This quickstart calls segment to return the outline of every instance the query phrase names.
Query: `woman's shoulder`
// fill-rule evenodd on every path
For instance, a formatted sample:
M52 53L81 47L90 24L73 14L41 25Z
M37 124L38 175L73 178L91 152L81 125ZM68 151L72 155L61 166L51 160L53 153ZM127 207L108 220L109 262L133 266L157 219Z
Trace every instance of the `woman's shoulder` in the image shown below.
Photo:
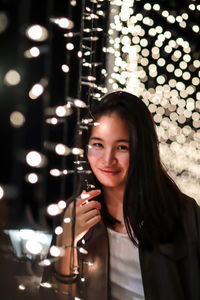
M182 201L181 210L184 224L186 228L187 228L191 231L197 230L197 231L200 236L200 207L196 200L192 198L185 194L183 194L182 197Z

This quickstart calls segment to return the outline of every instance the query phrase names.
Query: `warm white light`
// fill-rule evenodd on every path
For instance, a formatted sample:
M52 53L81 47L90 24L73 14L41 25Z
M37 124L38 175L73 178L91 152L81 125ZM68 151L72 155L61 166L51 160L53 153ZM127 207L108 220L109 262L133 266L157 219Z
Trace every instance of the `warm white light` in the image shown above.
M63 221L65 221L63 222L67 224L71 222L71 218L67 217L66 218L65 217Z
M66 202L64 200L60 200L58 203L58 207L61 209L65 209L66 207Z
M81 247L80 246L79 251L80 253L84 254L88 254L88 251L85 249Z
M4 195L4 188L3 190L2 186L0 186L0 199L2 199Z
M62 68L63 72L68 73L69 71L69 66L68 66L65 64L63 64L61 68Z
M36 151L30 151L26 156L26 160L27 164L31 166L32 167L39 167L42 162L42 158L41 154Z
M52 216L54 216L58 215L61 211L57 204L50 204L47 208L47 213Z
M25 290L27 288L22 284L21 283L18 287L19 290Z
M63 254L64 249L58 248L60 247L52 246L51 245L50 252L51 256L58 257L62 256Z
M50 172L51 175L56 177L61 175L61 174L60 170L56 169L51 169Z
M51 18L50 20L56 24L60 27L64 29L72 29L74 27L74 23L70 20L66 18L62 17L63 18Z
M73 148L72 150L72 154L77 155L82 155L84 152L84 150L79 148Z
M61 106L58 106L56 109L56 115L60 117L64 117L66 115L66 111L65 107Z
M17 111L13 111L10 115L10 122L13 127L18 128L22 126L23 126L24 122L25 122L25 118L24 116L21 112Z
M61 226L57 226L55 229L55 234L58 235L62 234L63 232L63 228Z
M83 101L79 99L75 99L74 101L74 105L81 108L85 108L86 106L85 102L83 102Z
M39 262L39 266L50 266L51 265L51 261L48 259L44 259L44 260Z
M28 58L38 57L40 55L40 51L38 47L33 47L30 49L25 51L24 54L25 57Z
M52 284L51 284L48 282L41 282L40 285L41 286L45 288L52 288Z
M35 173L31 173L26 176L28 182L31 182L29 183L34 184L38 182L38 175Z
M74 49L74 44L73 44L70 42L66 44L66 49L70 51Z
M44 91L44 88L41 84L37 83L39 84L35 84L31 89L29 92L29 97L32 99L36 99L40 96L41 96Z
M27 37L31 39L31 40L38 41L42 41L46 40L48 36L48 32L46 28L40 25L33 25L29 27L28 27L26 31L26 33Z
M42 249L42 245L36 241L28 240L25 245L25 246L29 253L30 252L32 254L36 255L40 253L41 253Z
M6 85L11 86L18 85L20 83L21 79L21 77L19 73L15 70L9 70L6 74L4 78L4 81Z
M69 148L63 144L57 144L55 148L56 153L59 155L69 155L71 152L70 148Z

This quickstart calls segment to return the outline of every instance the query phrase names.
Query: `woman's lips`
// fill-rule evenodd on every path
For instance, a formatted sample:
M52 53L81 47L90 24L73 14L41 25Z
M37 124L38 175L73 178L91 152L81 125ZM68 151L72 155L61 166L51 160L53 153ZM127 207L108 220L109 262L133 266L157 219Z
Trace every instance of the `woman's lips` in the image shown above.
M115 175L119 173L121 171L117 170L103 169L99 168L99 170L103 173L107 175Z

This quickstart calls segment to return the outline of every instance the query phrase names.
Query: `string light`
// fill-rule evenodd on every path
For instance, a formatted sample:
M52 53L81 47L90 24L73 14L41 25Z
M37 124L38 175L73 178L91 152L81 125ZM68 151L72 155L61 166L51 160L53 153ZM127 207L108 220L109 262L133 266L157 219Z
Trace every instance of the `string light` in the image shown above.
M9 86L14 86L19 84L21 80L21 75L15 70L9 70L6 74L4 78L4 83Z
M28 38L34 41L41 42L41 41L45 41L48 37L48 32L46 28L40 25L36 24L34 25L32 25L26 29L26 34Z

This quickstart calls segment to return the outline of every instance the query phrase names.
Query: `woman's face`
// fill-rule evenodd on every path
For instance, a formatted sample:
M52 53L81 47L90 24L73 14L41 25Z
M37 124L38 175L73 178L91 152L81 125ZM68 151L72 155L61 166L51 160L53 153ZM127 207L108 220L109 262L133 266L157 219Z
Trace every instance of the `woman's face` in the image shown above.
M126 179L129 166L129 130L127 125L124 120L120 118L118 114L114 113L108 115L104 115L100 117L95 121L100 124L92 127L92 129L88 147L88 159L92 170L95 175L103 187L116 188L124 188L125 186Z

